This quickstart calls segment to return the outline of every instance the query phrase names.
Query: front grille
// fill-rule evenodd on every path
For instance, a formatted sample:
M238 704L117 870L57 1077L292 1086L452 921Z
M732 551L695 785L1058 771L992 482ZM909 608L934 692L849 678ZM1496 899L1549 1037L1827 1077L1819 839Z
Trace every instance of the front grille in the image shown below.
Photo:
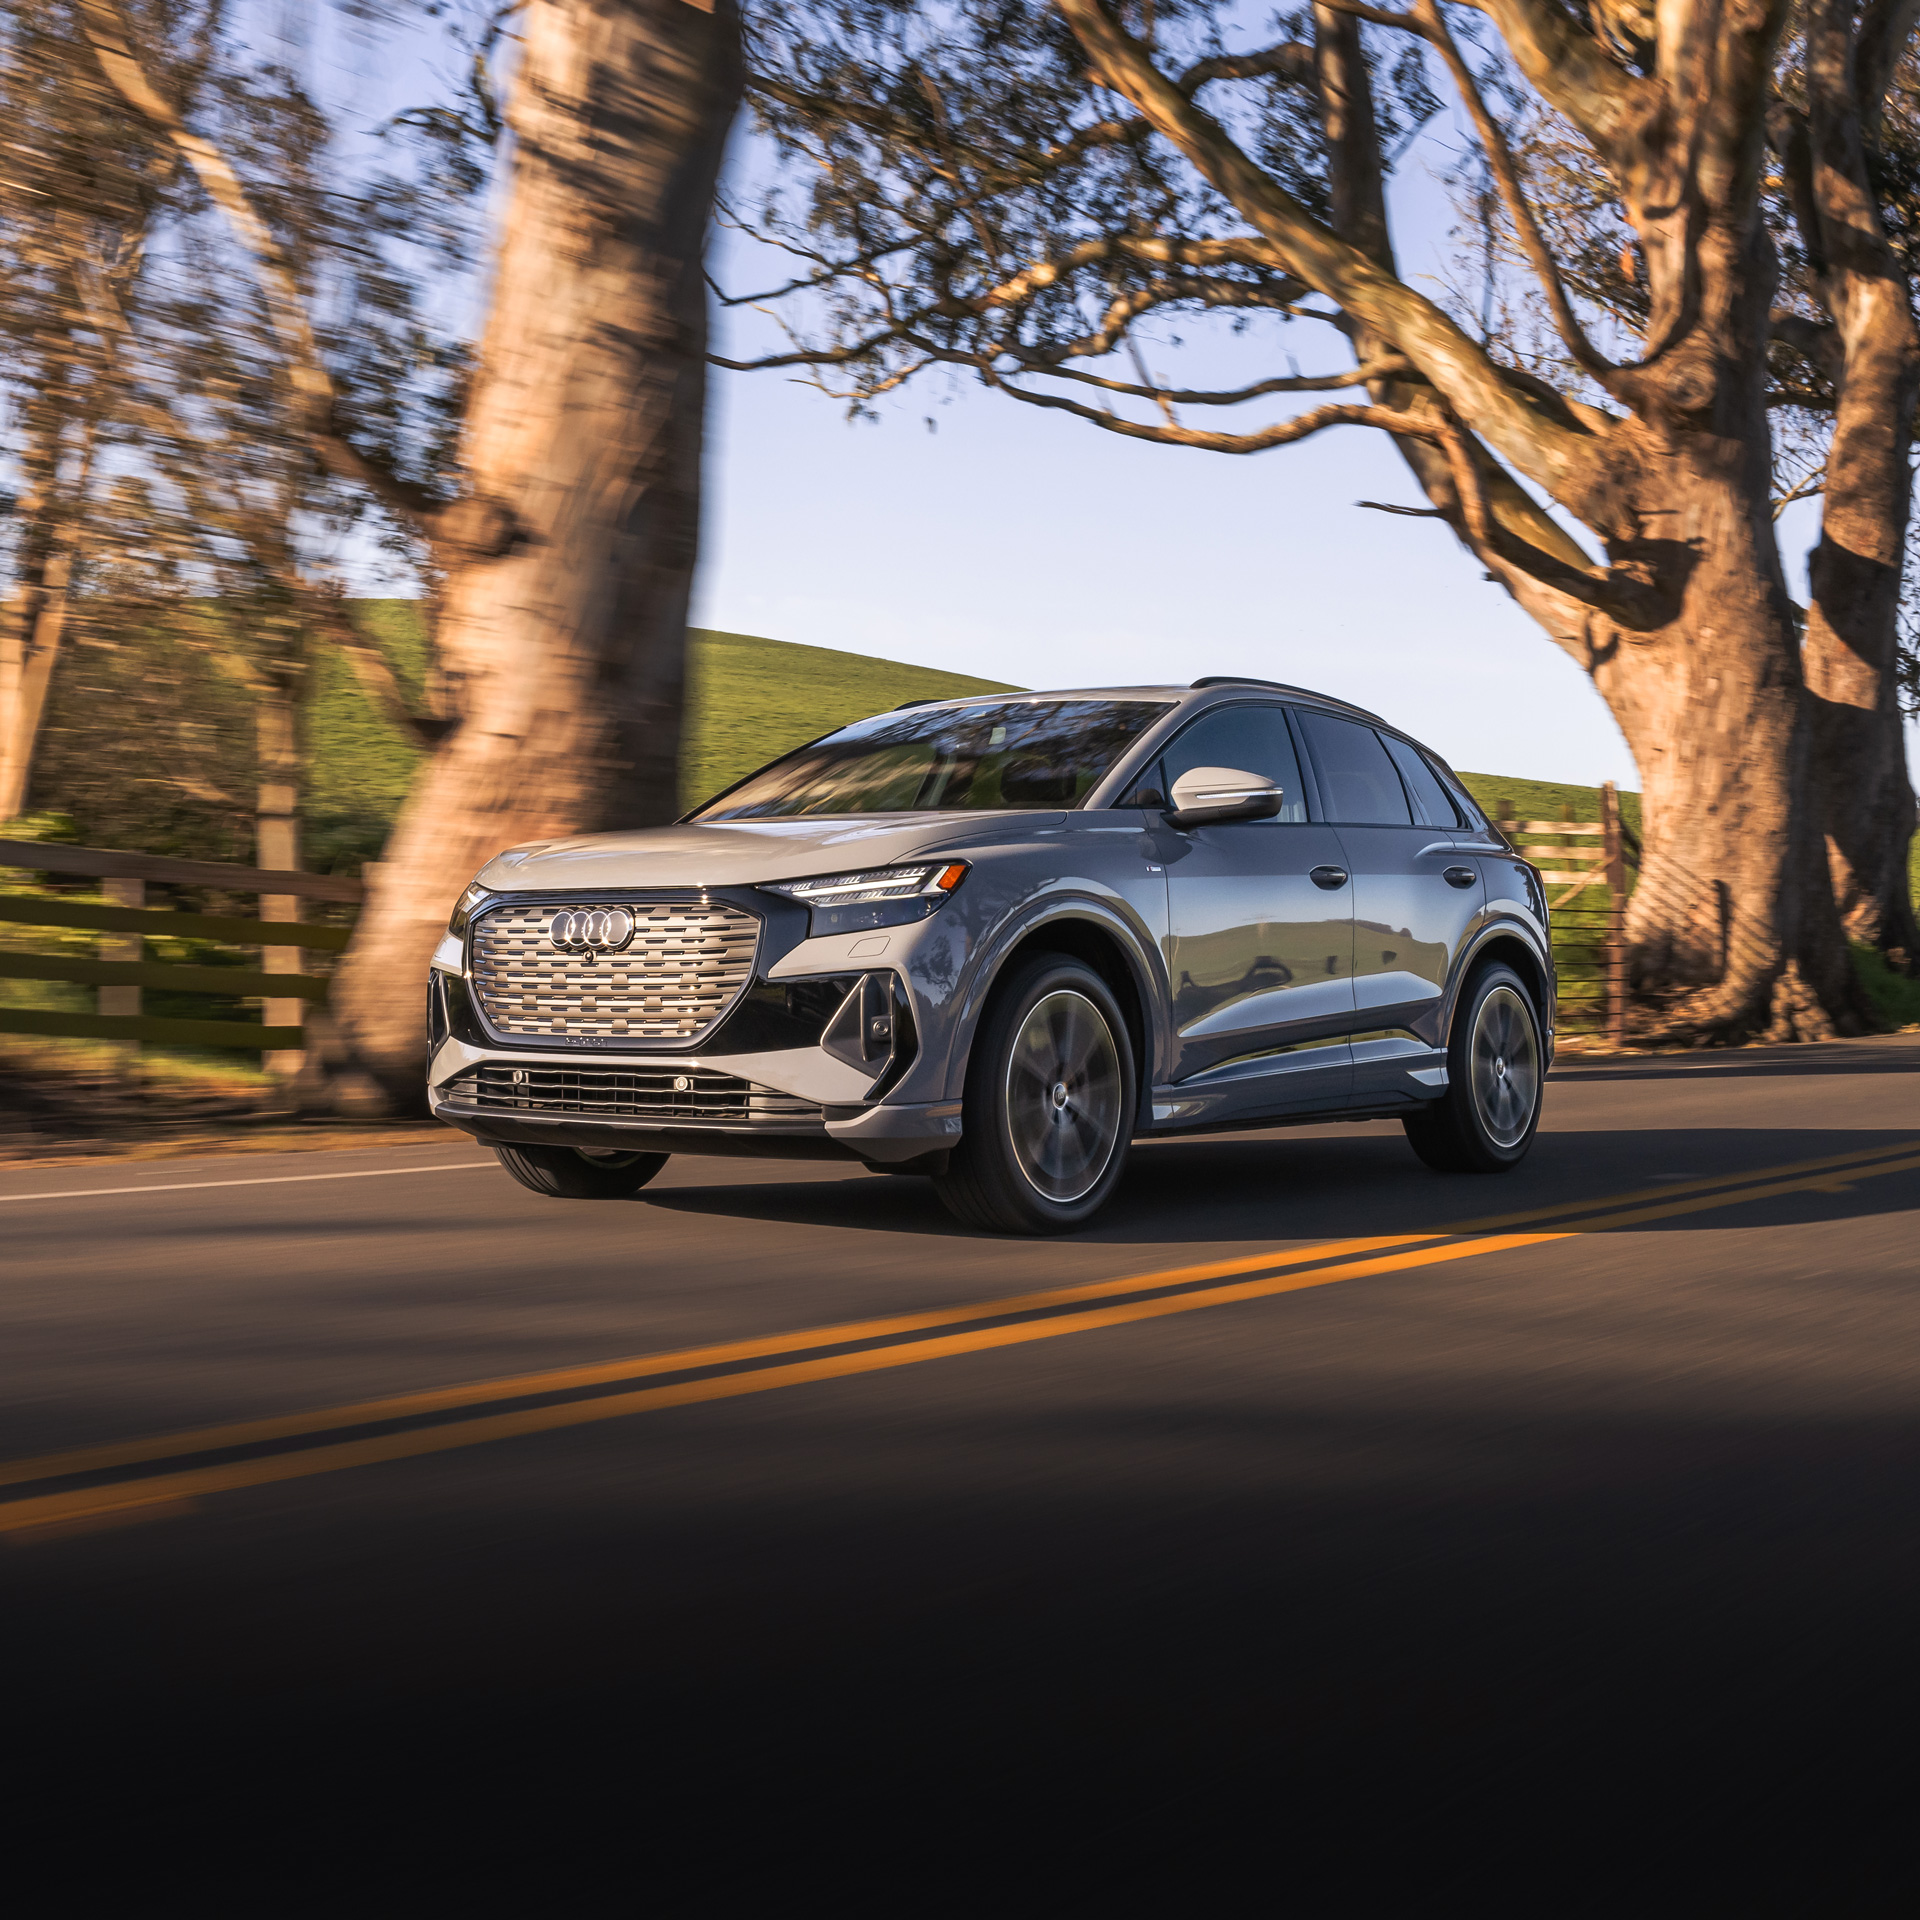
M698 1124L786 1127L822 1124L821 1106L720 1072L700 1068L679 1069L670 1065L623 1068L519 1066L490 1063L458 1078L449 1089L455 1098L484 1110L636 1120L675 1125Z
M747 985L752 973L760 923L748 913L720 904L633 901L621 903L636 923L630 943L616 954L566 953L555 948L547 936L556 913L579 910L576 903L557 901L498 906L475 921L471 943L472 981L482 1012L494 1030L502 1035L624 1041L689 1041L711 1030Z

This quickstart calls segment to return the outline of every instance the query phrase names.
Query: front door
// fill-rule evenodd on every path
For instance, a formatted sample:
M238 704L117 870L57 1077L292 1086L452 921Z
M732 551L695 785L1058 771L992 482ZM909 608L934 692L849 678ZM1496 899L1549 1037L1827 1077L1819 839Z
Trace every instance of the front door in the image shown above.
M1349 1092L1351 1055L1346 1036L1353 1022L1351 889L1340 839L1327 825L1311 820L1288 715L1276 705L1250 703L1211 710L1168 745L1155 776L1164 795L1185 771L1208 765L1263 775L1279 785L1286 799L1278 817L1156 832L1169 892L1168 965L1175 1045L1174 1079L1182 1091L1217 1090L1225 1099L1204 1101L1205 1113L1284 1111L1342 1104Z
M1484 910L1484 888L1476 861L1455 846L1467 836L1454 803L1427 761L1408 743L1362 724L1304 709L1298 715L1308 740L1325 806L1353 875L1356 1096L1394 1091L1408 1065L1418 1063L1446 1044L1440 1021L1454 961Z

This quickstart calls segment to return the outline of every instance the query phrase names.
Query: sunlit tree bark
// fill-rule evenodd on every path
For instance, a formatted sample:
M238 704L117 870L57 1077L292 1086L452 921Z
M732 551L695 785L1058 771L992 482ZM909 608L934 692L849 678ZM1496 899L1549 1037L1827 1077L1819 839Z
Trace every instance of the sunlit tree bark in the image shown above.
M996 390L1138 440L1246 454L1354 423L1393 434L1437 515L1594 680L1637 756L1646 796L1645 864L1628 923L1645 1027L1690 1036L1817 1036L1863 1022L1823 842L1844 897L1876 896L1882 925L1905 888L1883 875L1905 785L1888 682L1912 395L1905 281L1887 275L1855 125L1908 43L1912 14L1835 9L1806 59L1818 193L1856 245L1831 289L1854 392L1833 442L1837 497L1806 644L1817 697L1803 684L1801 627L1774 537L1770 361L1780 275L1769 227L1767 111L1780 102L1785 0L1676 0L1569 12L1551 0L1386 6L1319 0L1268 46L1232 51L1236 17L1205 4L1117 11L1100 0L1057 0L1010 15L963 6L942 32L861 0L762 0L750 82L766 125L810 171L788 217L740 223L801 255L801 270L772 296L814 303L811 335L750 365L808 365L858 407L930 366L964 366ZM1385 121L1409 122L1408 49L1447 78L1475 131L1507 244L1558 368L1504 353L1396 269L1384 213ZM1366 403L1333 401L1254 431L1191 425L1187 410L1333 386L1328 376L1271 378L1228 393L1183 392L1147 376L1131 340L1146 318L1239 309L1331 325L1349 341ZM1595 302L1589 265L1602 233L1542 219L1511 131L1529 113L1560 126L1611 220L1632 302ZM1884 831L1856 833L1863 788L1839 777L1868 735L1883 766ZM1872 686L1837 696L1844 652L1871 658ZM1855 748L1836 745L1830 709L1852 703ZM1590 535L1598 560L1537 503L1544 498ZM1116 349L1130 352L1137 380L1095 371ZM1845 69L1827 103L1815 83L1829 54ZM1850 579L1840 551L1892 572ZM1853 49L1878 31L1883 51L1864 64Z
M146 78L113 0L84 0L102 67L130 104L169 134L250 253L293 396L298 425L319 465L411 520L428 544L440 585L436 659L449 710L378 868L309 1059L355 1103L417 1103L424 1042L419 1003L429 955L466 880L501 847L570 832L667 820L675 815L685 622L698 536L706 361L706 294L701 265L718 166L740 93L739 18L732 0L532 0L514 16L522 41L509 112L510 178L489 313L468 404L457 491L410 483L367 453L347 430L292 264L223 152L182 125Z
M419 985L454 896L501 847L576 831L674 818L686 615L698 542L707 308L702 259L715 179L739 92L737 18L728 0L711 13L677 0L533 0L509 117L514 139L511 189L463 454L470 499L490 506L511 537L449 569L438 634L441 664L454 692L460 722L418 779L394 832L332 1003L357 1060L397 1090L419 1067Z

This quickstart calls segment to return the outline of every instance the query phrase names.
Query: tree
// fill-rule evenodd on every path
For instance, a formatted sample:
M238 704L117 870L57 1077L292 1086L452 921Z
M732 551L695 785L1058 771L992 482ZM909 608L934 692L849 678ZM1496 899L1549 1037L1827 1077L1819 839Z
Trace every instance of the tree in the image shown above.
M197 648L257 700L262 785L277 789L271 811L286 814L294 781L293 714L315 639L339 638L345 625L313 569L317 555L378 504L356 480L356 458L400 475L444 466L446 429L464 382L464 354L420 321L421 293L381 249L434 252L436 227L420 194L387 177L332 179L329 123L295 77L235 35L225 0L143 0L127 14L83 0L52 0L0 24L0 78L13 137L0 179L0 383L10 404L6 450L22 477L9 545L15 579L0 637L0 818L22 808L48 693L69 643L133 646L153 666ZM219 201L208 197L193 158L217 155L216 179L254 211L299 299L320 313L314 338L349 400L345 452L331 464L313 458L304 391L284 377L285 357ZM225 812L253 810L159 750L138 776ZM377 667L355 635L355 666L377 681ZM112 703L97 715L100 736L114 731Z
M750 91L796 182L744 226L801 257L793 280L755 299L812 303L790 351L726 365L812 367L859 408L931 367L958 367L1007 396L1148 442L1244 455L1352 424L1392 434L1436 516L1594 680L1636 755L1646 792L1646 855L1629 919L1635 984L1665 1032L1726 1038L1851 1032L1864 1020L1821 843L1830 834L1851 919L1866 895L1889 925L1905 892L1886 873L1905 775L1848 784L1844 756L1899 748L1891 686L1912 395L1907 285L1889 270L1872 141L1915 11L1887 0L1808 12L1804 56L1784 42L1785 0L1594 0L1579 12L1552 0L1412 0L1400 7L1316 0L1259 47L1232 47L1234 12L1209 0L1136 0L1122 16L1097 0L970 0L925 10L873 0L772 0L752 19ZM1433 105L1429 61L1470 119L1492 197L1554 341L1545 370L1400 275L1386 219L1389 144ZM1773 361L1819 357L1833 402L1825 547L1806 624L1812 699L1771 515ZM1138 344L1153 322L1211 315L1331 329L1351 365L1200 391L1150 377ZM1804 304L1783 296L1768 184L1768 112L1786 146L1803 127L1816 233ZM1582 224L1542 220L1519 133L1545 125L1574 154L1591 208ZM1362 387L1256 429L1188 425L1188 410ZM1608 255L1632 295L1596 299L1594 259ZM1123 352L1134 378L1096 370Z
M247 250L293 401L295 423L318 466L405 519L425 542L437 587L436 656L447 708L437 745L399 819L338 977L319 1049L335 1076L363 1076L362 1095L416 1104L422 1044L418 988L452 902L476 869L507 844L673 816L686 610L697 541L707 333L701 257L718 165L739 95L738 16L729 0L535 0L507 8L523 38L510 106L511 180L487 324L467 393L457 470L410 476L359 430L315 326L296 263L220 146L189 128L154 87L114 0L82 0L102 69L130 106L176 145Z

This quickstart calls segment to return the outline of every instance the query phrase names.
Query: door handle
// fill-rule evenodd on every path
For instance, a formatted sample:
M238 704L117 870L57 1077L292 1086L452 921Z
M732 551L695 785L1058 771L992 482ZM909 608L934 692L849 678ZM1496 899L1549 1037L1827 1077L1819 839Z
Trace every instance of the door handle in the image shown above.
M1453 866L1444 870L1444 877L1451 886L1463 889L1474 885L1479 877L1475 869L1463 866Z
M1336 890L1346 885L1350 877L1347 869L1338 866L1322 865L1312 869L1309 876L1318 887L1327 890Z

